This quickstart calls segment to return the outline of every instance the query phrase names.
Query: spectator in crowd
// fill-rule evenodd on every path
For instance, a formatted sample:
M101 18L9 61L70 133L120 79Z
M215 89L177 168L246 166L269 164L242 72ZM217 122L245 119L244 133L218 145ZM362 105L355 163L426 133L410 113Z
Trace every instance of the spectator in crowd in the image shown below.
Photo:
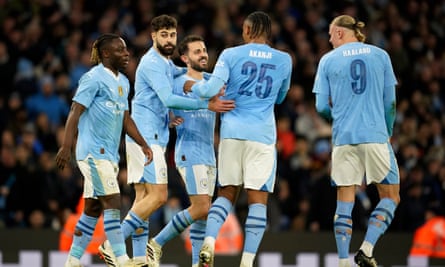
M40 88L39 93L33 95L28 98L25 104L30 119L35 121L40 112L46 114L50 123L51 127L55 127L63 122L67 115L69 111L69 107L67 103L57 95L55 93L55 88L54 79L50 76L43 76L40 80L39 88Z
M425 215L425 221L422 225L415 229L411 248L409 254L412 256L419 256L445 259L445 219L444 214L442 208L438 205L432 205L427 208Z

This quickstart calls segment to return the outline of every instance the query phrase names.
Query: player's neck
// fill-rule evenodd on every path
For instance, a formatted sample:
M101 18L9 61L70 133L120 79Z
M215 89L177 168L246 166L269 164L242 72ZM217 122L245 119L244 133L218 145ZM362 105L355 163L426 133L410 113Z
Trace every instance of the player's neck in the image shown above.
M109 64L103 63L104 68L108 70L116 76L118 76L119 72L116 68L111 67Z
M197 71L191 68L188 68L187 71L187 75L192 78L198 80L202 80L203 78L203 72Z
M263 44L267 44L267 39L260 37L256 38L250 39L248 43Z

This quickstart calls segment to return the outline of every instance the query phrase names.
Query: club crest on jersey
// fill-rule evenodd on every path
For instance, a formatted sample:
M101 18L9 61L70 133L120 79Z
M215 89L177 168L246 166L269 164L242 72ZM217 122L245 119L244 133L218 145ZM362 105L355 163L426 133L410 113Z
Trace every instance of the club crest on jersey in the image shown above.
M118 89L119 96L123 96L123 90L122 86L119 86Z
M108 179L107 181L107 185L109 188L113 188L117 186L116 181L113 179Z
M206 179L200 179L199 183L202 189L203 188L207 188L208 186L208 180Z

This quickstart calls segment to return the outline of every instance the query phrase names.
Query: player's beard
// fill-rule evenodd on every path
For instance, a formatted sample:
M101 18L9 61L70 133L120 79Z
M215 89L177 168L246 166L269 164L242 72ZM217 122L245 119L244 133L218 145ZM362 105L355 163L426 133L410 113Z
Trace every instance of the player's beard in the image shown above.
M167 43L169 44L163 46L159 44L156 45L159 51L163 56L168 57L172 55L173 55L174 51L176 46L170 43ZM167 45L171 46L169 47L171 48L166 48Z
M195 70L199 72L207 71L207 64L204 66L199 63L199 61L203 59L204 58L201 58L197 61L190 61L190 67Z

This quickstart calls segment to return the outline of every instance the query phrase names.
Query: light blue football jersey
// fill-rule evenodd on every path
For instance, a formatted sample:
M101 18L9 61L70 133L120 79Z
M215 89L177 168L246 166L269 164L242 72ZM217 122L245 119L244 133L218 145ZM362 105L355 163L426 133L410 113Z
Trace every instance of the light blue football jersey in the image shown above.
M173 94L174 78L178 71L176 66L169 60L162 56L152 47L141 59L136 71L135 82L135 94L132 103L132 108L131 115L136 125L148 144L157 144L163 147L167 145L169 139L168 118L168 109L173 108L194 109L207 108L207 101L199 99L190 99L178 96ZM127 136L127 141L132 139Z
M111 71L106 69L102 64L95 66L81 77L78 88L73 98L74 101L86 107L86 109L80 117L78 127L78 135L76 149L76 160L84 160L89 153L96 159L104 159L112 161L116 163L120 160L118 150L122 133L124 113L128 108L129 81L125 75L121 73L116 77Z
M267 144L274 144L276 141L276 129L274 113L274 105L281 103L284 99L290 86L292 66L291 58L289 54L270 47L268 44L249 43L224 50L219 57L216 64L209 83L214 79L218 79L222 81L226 84L225 94L224 99L234 99L236 108L221 115L221 138L226 138L255 141ZM205 88L206 86L201 82L194 85L193 89L199 95L206 95L203 91L219 90L219 88Z
M375 46L358 42L352 42L340 46L323 56L319 63L313 89L314 93L318 94L317 98L331 99L332 107L329 111L333 119L332 134L333 145L368 143L383 143L387 142L392 131L392 125L394 121L395 109L395 87L397 83L388 54L383 50Z
M214 134L216 114L208 109L192 110L186 110L172 109L175 115L183 118L184 122L178 126L176 126L177 136L175 147L175 162L178 167L184 167L203 164L203 165L216 166L215 152L214 147ZM182 75L175 79L174 93L185 97L198 99L199 97L193 93L183 94L183 86L186 80L192 80L194 79L187 75Z

